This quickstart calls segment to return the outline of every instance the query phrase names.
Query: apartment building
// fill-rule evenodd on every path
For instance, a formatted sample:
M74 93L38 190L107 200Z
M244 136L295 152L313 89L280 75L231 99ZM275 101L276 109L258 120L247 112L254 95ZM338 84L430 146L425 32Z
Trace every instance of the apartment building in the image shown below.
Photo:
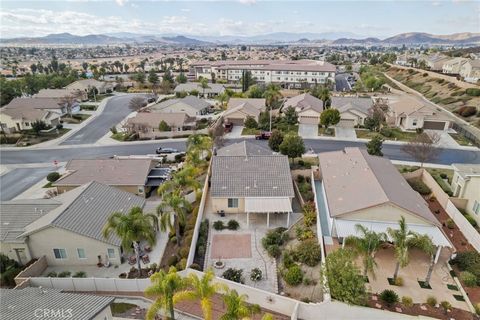
M274 83L286 88L302 88L314 86L315 84L335 83L335 77L336 67L328 62L312 60L241 60L237 61L211 61L191 63L188 77L192 80L197 80L201 77L211 80L213 79L222 80L232 83L240 81L245 71L250 71L252 76L259 83Z

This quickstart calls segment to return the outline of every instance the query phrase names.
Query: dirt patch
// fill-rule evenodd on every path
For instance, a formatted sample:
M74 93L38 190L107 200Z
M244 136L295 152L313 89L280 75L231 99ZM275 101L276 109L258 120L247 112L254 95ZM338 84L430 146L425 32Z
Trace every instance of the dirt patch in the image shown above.
M251 245L251 234L242 234L238 235L228 234L223 235L221 234L215 234L212 238L211 255L211 259L224 259L247 258L252 258Z

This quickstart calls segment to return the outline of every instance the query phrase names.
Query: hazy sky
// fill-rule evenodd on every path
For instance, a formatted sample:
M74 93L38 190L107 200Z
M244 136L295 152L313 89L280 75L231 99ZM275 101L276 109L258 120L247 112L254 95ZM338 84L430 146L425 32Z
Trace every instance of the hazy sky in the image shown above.
M367 36L385 37L404 32L425 32L437 34L447 34L459 32L480 32L480 1L450 0L398 1L268 1L254 0L220 1L189 1L85 0L44 1L2 0L0 4L0 37L5 38L21 36L42 36L51 33L67 32L80 35L119 32L130 32L156 34L169 33L191 35L252 35L276 32L350 32L358 35Z

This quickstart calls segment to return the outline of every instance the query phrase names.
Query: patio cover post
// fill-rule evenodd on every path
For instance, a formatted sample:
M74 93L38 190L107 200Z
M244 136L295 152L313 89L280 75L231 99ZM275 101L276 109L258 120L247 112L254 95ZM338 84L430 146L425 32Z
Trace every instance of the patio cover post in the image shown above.
M287 226L285 227L289 228L290 220L290 212L287 212Z
M270 220L269 216L270 212L267 212L267 226L269 229L270 225Z
M442 247L440 245L439 247L438 245L437 250L435 257L434 264L438 264L436 263L438 262Z
M249 227L249 212L247 212L247 227Z

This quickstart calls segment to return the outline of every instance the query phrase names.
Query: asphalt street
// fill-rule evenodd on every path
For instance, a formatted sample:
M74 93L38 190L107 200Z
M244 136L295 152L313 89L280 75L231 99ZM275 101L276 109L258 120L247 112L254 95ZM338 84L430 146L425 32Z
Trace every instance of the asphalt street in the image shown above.
M349 75L349 73L340 73L342 74L337 74L335 77L335 86L336 91L341 92L346 92L351 91L351 87L347 80L347 78Z
M93 144L104 136L110 129L112 127L116 125L126 117L126 116L133 111L129 108L129 102L134 95L123 95L112 97L108 100L104 108L103 112L90 122L84 127L61 143L59 145L72 145Z
M116 155L137 155L154 154L157 147L163 146L170 147L183 151L185 150L185 141L158 141L153 143L130 144L107 146L79 146L72 148L35 149L27 150L14 150L2 151L0 154L0 160L2 164L43 163L53 163L54 160L61 162L76 158L82 159L95 158L107 158ZM440 149L438 157L430 162L433 163L449 165L453 163L480 163L480 151L455 149ZM358 147L365 148L365 144L362 142L331 140L309 139L304 139L305 145L307 149L312 148L315 153L328 151L341 150L346 147ZM401 145L387 144L383 144L383 150L384 156L392 160L411 161L415 161L415 159L401 150ZM250 139L252 142L267 146L267 142ZM234 143L244 139L233 139L231 140L226 140L226 143Z
M48 173L53 172L52 168L46 167L39 168L21 168L15 169L1 176L0 177L0 200L3 201L10 200L14 198L25 191L33 185L48 175Z

